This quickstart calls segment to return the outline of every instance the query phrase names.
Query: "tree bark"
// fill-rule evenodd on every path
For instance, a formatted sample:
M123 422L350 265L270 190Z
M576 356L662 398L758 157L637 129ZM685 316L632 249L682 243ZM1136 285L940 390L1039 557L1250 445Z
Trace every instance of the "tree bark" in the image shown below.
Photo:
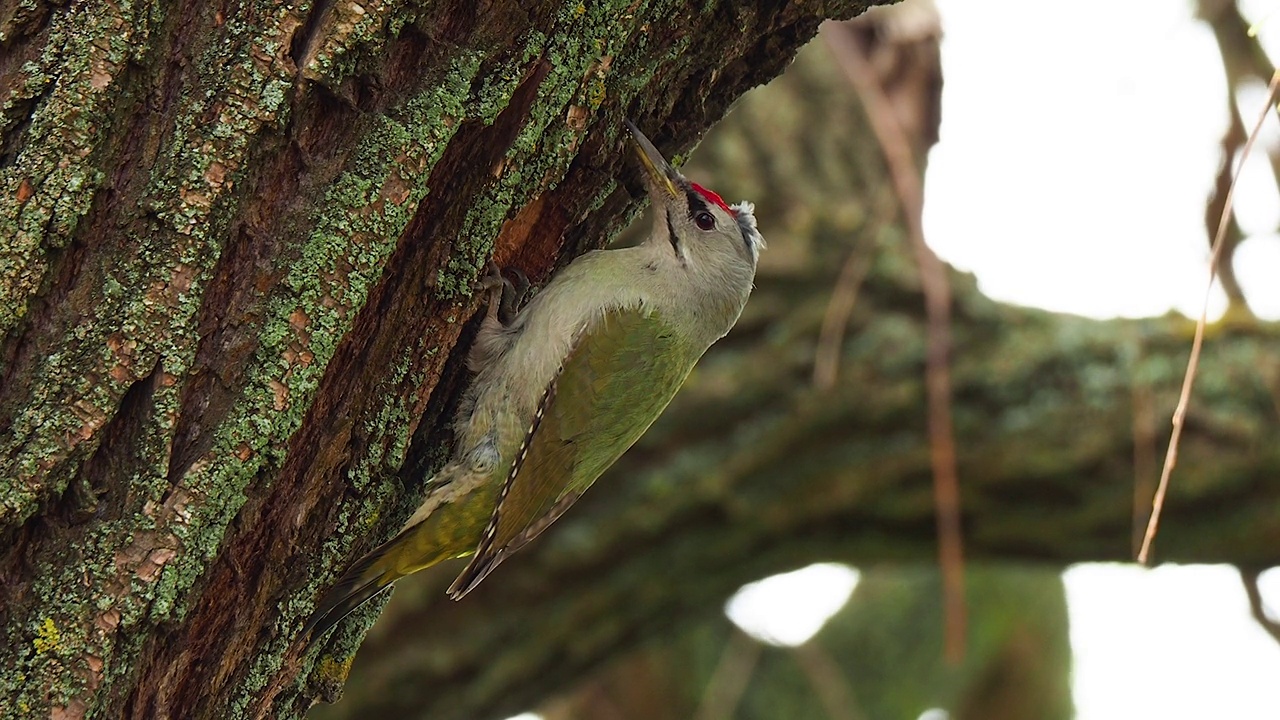
M668 153L687 148L744 90L777 75L825 17L850 17L871 2L645 3L512 2L370 3L18 3L0 4L0 230L6 239L0 254L0 523L5 541L0 563L1 713L47 717L297 717L346 672L332 654L302 654L295 635L314 599L352 559L395 530L416 503L422 476L446 450L446 423L460 380L460 342L475 306L470 285L489 257L543 279L557 262L604 241L633 213L642 194L619 141L623 117L633 117ZM358 633L352 630L336 643L349 657Z

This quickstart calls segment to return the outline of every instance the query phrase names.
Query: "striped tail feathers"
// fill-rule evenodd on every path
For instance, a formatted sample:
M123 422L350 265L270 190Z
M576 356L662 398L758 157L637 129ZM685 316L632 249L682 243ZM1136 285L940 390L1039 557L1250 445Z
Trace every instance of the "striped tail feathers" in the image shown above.
M360 606L380 593L402 576L393 570L381 566L381 562L400 536L396 537L370 552L349 569L321 599L303 629L302 634L311 641L317 639Z

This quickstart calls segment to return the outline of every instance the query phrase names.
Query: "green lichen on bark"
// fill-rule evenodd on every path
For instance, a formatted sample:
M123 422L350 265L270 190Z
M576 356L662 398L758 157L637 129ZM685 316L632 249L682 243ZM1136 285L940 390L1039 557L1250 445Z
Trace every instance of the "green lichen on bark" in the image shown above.
M113 26L135 27L141 23L127 2L114 11L95 15L82 34L65 16L50 22L45 46L38 60L27 62L2 107L5 134L20 132L20 122L28 122L23 143L10 165L0 170L0 196L15 200L0 204L0 234L7 238L0 251L0 332L7 332L25 316L30 296L38 289L49 266L44 249L67 246L71 232L87 209L101 175L93 166L92 157L101 140L99 129L107 120L105 86L128 57L116 41L93 42L92 37L116 37ZM41 488L32 478L40 473L40 459L50 443L37 443L42 447L13 463L0 490L0 520L29 515ZM96 395L81 394L80 423L71 418L60 426L39 412L19 418L11 432L26 437L50 431L66 433L105 422L111 392ZM47 359L56 375L75 370L79 358L60 353Z
M194 324L202 284L218 259L226 215L218 205L235 185L236 175L258 130L278 121L283 91L291 81L271 54L273 25L266 24L254 41L233 21L224 28L226 41L199 57L205 101L183 104L161 162L146 170L143 207L157 221L125 230L132 250L112 259L96 303L84 309L83 330L67 351L44 358L30 380L39 390L16 417L10 429L3 520L11 526L28 517L42 499L60 493L77 470L71 451L82 442L81 456L96 450L99 432L127 390L153 373L159 374L135 454L147 472L127 479L134 516L99 524L76 550L75 561L45 568L29 590L63 627L64 645L76 650L56 664L43 663L40 655L18 660L16 666L26 681L0 690L30 707L70 706L89 688L116 677L144 638L127 634L149 615L168 617L217 544L201 546L186 532L191 518L184 504L166 504L168 484L164 474L173 419L178 409L178 390L171 382L188 368L194 349ZM46 52L55 54L61 76L53 93L34 109L36 121L47 118L68 145L58 169L35 190L34 201L79 163L100 162L95 145L124 120L111 116L111 105L123 91L112 85L126 61L143 63L146 48L147 32L165 21L160 11L144 6L137 16L102 10L55 13ZM84 199L69 201L65 191L53 198L60 211L76 213L74 218L47 220L42 253L76 229L96 189L72 177L65 185L84 192ZM58 146L36 155L30 140L15 167L25 173ZM195 551L200 561L165 569L174 557ZM9 635L19 649L27 633ZM77 52L75 42L88 42L88 50ZM131 13L134 5L112 6ZM188 497L183 489L167 498ZM80 54L87 63L66 59ZM90 591L72 591L84 583Z
M235 177L258 130L277 121L284 90L292 82L277 59L260 53L282 42L269 23L252 42L234 21L222 29L224 40L200 56L204 100L184 104L158 163L147 170L140 206L155 223L134 214L126 233L130 251L109 259L109 267L89 269L103 274L102 293L83 312L77 341L43 359L27 381L39 391L16 414L0 448L11 463L0 496L3 523L18 523L34 512L39 502L62 492L75 470L72 459L94 451L97 432L113 414L120 397L158 362L171 374L180 375L192 360L194 319L202 287L219 256L226 215L217 204L235 186ZM27 297L43 280L53 248L65 246L84 219L102 178L95 166L111 128L122 134L128 121L112 105L133 88L120 88L117 79L127 63L155 62L146 56L148 35L165 21L158 9L127 3L92 11L54 13L45 51L52 90L34 109L31 131L14 165L6 169L4 182L14 190L23 182L32 182L34 193L26 205L4 205L22 219L35 212L41 225L29 243L20 231L11 246L30 255L3 267L7 287L21 292L6 297L6 330L22 317ZM39 215L41 207L56 208L55 215ZM34 277L11 285L10 277Z
M65 246L103 178L92 162L109 115L109 84L138 49L146 46L149 27L145 4L125 1L83 19L60 14L49 22L48 37L38 59L25 64L0 108L5 121L4 134L14 132L21 121L29 122L21 151L0 174L0 196L18 200L0 205L0 232L7 240L0 252L0 332L6 332L25 315L28 299L39 287L48 263L42 248Z

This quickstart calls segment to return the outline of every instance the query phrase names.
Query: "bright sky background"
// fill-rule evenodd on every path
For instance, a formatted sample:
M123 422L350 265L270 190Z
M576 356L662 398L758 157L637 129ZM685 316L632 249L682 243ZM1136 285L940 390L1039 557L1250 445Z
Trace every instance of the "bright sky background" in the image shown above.
M1193 18L1192 3L1185 0L1089 0L1051 3L1020 0L938 0L943 19L944 96L941 140L930 156L926 187L925 227L930 245L956 267L975 272L985 293L1001 300L1098 317L1159 315L1173 307L1190 316L1198 316L1204 293L1208 244L1202 214L1218 162L1218 143L1226 125L1225 78L1211 30ZM1237 266L1255 305L1280 316L1280 298L1274 278L1280 266L1280 239L1273 235L1243 244ZM1235 200L1247 232L1273 233L1280 218L1280 193L1264 172L1249 173ZM1251 125L1260 110L1261 90L1242 114ZM1272 149L1279 133L1274 113L1267 122ZM1280 13L1266 26L1273 44L1280 27ZM1212 313L1220 313L1225 302L1216 294ZM1251 161L1261 172L1266 157Z
M936 0L943 17L944 98L941 140L930 156L926 188L925 227L928 241L949 263L976 274L984 293L1004 301L1096 317L1160 315L1172 308L1197 317L1204 297L1208 249L1202 213L1218 162L1218 143L1225 126L1225 81L1213 34L1195 19L1191 0L1076 0L1068 3L1019 0ZM1167 566L1149 570L1123 565L1082 565L1066 571L1078 720L1178 720L1280 718L1280 646L1253 623L1237 572L1225 566ZM851 596L858 573L843 566L824 564L749 585L725 608L733 620L764 641L795 645L810 637ZM1280 191L1264 172L1250 173L1247 168L1235 200L1241 222L1250 237L1238 251L1236 269L1255 313L1280 320ZM1256 20L1270 14L1261 35L1273 58L1280 57L1280 1L1240 0L1247 15ZM1263 575L1263 595L1280 611L1280 570ZM1240 99L1246 124L1255 122L1265 87ZM1272 153L1280 143L1280 127L1272 113L1263 139ZM1220 313L1226 301L1216 292L1210 317Z

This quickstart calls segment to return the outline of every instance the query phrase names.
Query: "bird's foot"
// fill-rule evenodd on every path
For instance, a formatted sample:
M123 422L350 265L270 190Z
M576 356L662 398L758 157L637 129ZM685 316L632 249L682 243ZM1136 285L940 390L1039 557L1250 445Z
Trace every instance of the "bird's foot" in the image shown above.
M517 268L508 268L507 272L512 275L513 280L507 280L503 271L496 263L490 261L486 274L478 283L478 289L490 293L488 312L490 316L495 316L504 327L510 325L529 297L531 285L526 275Z

